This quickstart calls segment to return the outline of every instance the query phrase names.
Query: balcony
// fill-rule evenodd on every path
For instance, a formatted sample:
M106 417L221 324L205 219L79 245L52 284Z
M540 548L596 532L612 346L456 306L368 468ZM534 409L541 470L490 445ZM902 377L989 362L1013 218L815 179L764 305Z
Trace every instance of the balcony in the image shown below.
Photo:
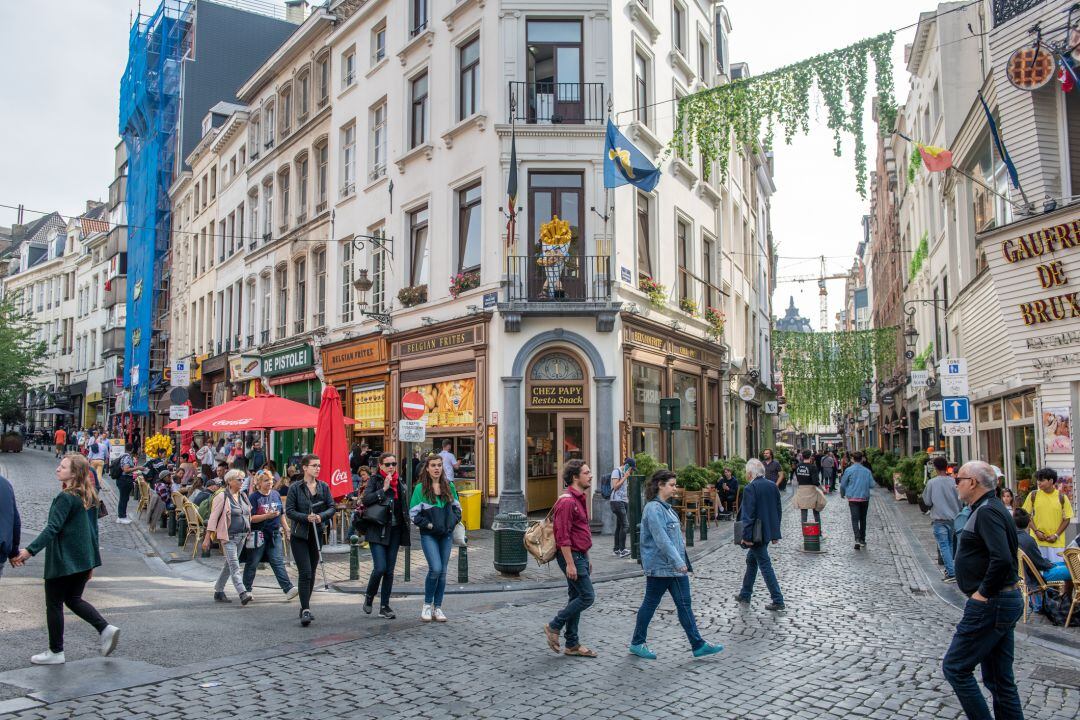
M613 330L615 317L622 305L612 300L611 258L605 256L570 256L557 265L541 265L536 256L512 256L507 258L505 301L499 304L499 309L504 318L505 329L509 332L520 332L522 316L595 316L597 332L609 332Z
M109 211L115 210L118 205L126 200L127 180L127 175L121 175L115 179L109 188Z
M116 355L123 355L125 347L125 327L115 327L107 330L103 333L101 353L103 358L105 358Z
M270 330L262 330L260 333L260 344L265 345L269 343L270 339Z
M992 4L993 22L993 26L996 28L1006 23L1040 4L1044 0L993 0Z
M510 106L507 121L515 120L531 124L604 124L606 117L604 83L551 83L509 82Z
M107 309L126 302L126 286L127 282L125 276L119 276L113 278L103 293L102 306Z
M119 253L126 253L128 244L128 227L125 225L114 225L108 234L103 257L107 259L111 258Z
M255 335L251 334L247 335L246 342L246 348L250 348L254 347L255 343Z

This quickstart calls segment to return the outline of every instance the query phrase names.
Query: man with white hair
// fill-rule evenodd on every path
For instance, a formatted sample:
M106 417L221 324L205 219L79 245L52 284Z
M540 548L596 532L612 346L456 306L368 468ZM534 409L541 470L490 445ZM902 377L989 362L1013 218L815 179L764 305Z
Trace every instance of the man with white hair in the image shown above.
M1013 672L1014 648L1014 626L1023 614L1023 602L1018 586L1017 550L1018 543L1011 515L995 493L997 478L991 466L983 461L972 461L962 466L956 476L957 491L961 500L971 507L971 513L959 535L955 563L957 587L969 597L942 665L943 674L953 688L968 718L991 718L991 714L973 673L975 667L982 665L983 685L991 692L996 718L1024 718Z
M740 519L742 530L741 546L747 549L746 567L741 590L734 598L741 604L749 604L759 568L773 601L765 606L767 610L785 610L785 602L768 553L768 543L777 543L781 538L782 501L780 491L776 483L766 477L766 469L760 460L750 459L745 466L746 476L753 480L744 488L740 505Z

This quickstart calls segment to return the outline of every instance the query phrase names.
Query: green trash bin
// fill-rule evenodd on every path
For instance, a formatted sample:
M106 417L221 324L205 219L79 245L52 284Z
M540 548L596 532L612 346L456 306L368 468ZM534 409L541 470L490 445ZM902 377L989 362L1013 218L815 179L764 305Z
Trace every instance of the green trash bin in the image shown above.
M494 519L492 527L494 538L494 566L497 572L514 575L518 575L526 568L528 556L524 543L524 537L528 524L528 517L520 512L499 513Z

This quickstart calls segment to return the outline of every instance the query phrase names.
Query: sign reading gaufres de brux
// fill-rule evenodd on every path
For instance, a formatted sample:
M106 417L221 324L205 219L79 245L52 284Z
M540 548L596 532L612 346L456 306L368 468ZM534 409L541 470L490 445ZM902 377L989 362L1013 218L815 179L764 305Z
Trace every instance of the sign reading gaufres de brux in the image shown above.
M303 345L262 356L262 375L269 377L301 371L312 367L314 360L313 351L310 345Z

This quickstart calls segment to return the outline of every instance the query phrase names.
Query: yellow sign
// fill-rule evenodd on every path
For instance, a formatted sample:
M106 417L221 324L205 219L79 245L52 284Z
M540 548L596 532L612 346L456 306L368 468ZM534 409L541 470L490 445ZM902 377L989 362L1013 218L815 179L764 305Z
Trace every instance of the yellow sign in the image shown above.
M530 399L530 404L535 407L543 406L558 407L583 407L583 389L582 385L571 385L537 384L531 386Z
M429 428L470 427L475 424L475 378L464 378L458 380L446 381L437 383L402 387L402 394L411 391L419 392L424 398L426 409L423 419Z
M493 424L488 426L487 439L487 495L490 499L498 494L497 481L497 426Z
M356 430L383 430L385 423L385 386L381 385L377 387L360 390L354 390L353 401L354 407L353 418L357 421Z

